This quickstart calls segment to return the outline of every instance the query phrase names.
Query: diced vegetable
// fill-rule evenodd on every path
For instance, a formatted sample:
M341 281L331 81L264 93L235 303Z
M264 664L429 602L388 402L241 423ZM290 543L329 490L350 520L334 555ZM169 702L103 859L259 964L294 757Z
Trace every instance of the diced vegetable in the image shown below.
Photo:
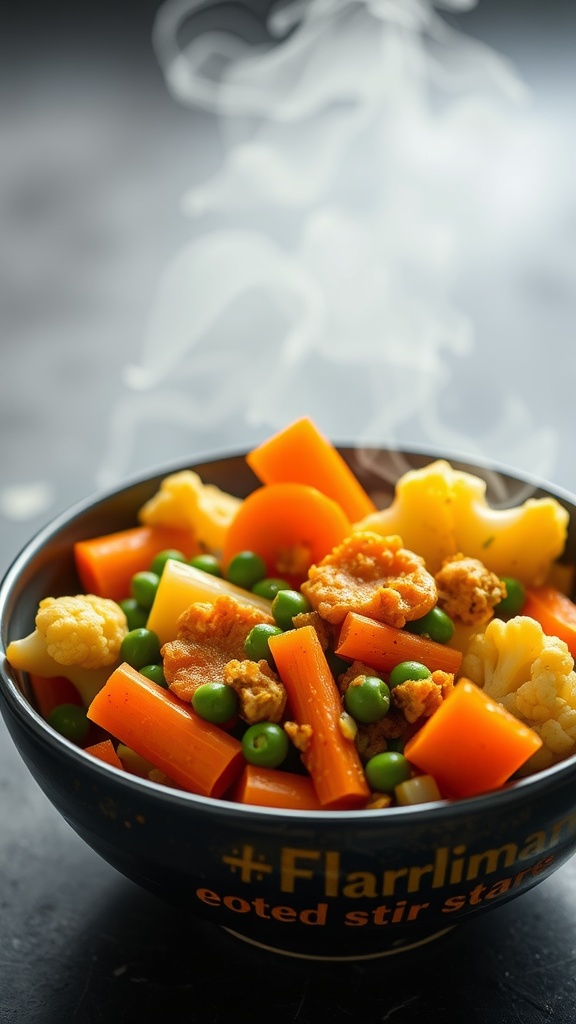
M352 612L346 616L341 629L336 654L342 657L360 661L370 666L377 671L388 673L401 662L414 661L425 665L431 672L440 669L447 672L456 673L462 660L461 652L418 635L388 625Z
M248 453L246 460L258 478L265 484L293 482L313 486L338 503L352 523L375 511L375 505L338 451L321 433L309 418L305 417L296 421Z
M542 744L540 737L467 679L462 678L438 709L408 741L404 749L404 756L422 771L433 776L443 796L451 798L469 797L500 788Z
M576 604L561 591L551 586L542 586L527 590L522 614L537 620L546 634L557 636L566 643L572 656L576 659Z
M189 706L178 699L171 692L156 685L130 666L124 663L112 673L107 683L93 701L87 712L90 719L153 764L187 791L206 796L220 797L231 786L241 773L244 763L240 742L221 729L199 718Z
M135 573L148 569L155 556L164 549L171 548L182 550L189 557L198 550L194 535L189 531L166 527L140 526L125 530L76 542L74 546L74 556L79 577L85 592L119 601L129 596L131 580Z
M85 748L85 752L112 766L123 770L123 765L117 753L111 740L108 738L91 745Z
M82 698L77 688L69 679L62 676L46 677L33 673L29 673L29 679L36 707L41 716L46 719L54 708L63 704L75 704L82 707Z
M312 778L320 804L323 808L340 809L357 807L365 805L369 792L358 753L353 741L343 735L340 725L342 702L316 632L311 626L304 626L270 638L269 643L279 674L287 692L290 711L298 725L308 725L312 728L309 741L303 753L303 761Z
M233 800L240 803L279 808L302 810L320 810L320 805L313 784L309 776L251 764L247 764L238 783L230 795Z

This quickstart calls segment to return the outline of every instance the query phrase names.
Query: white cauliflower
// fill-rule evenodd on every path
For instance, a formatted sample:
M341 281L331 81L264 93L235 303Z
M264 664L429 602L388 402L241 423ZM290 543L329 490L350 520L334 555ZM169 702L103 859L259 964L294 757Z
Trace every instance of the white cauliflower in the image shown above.
M77 688L87 706L104 683L119 660L122 641L128 631L126 617L116 601L98 596L81 594L74 596L48 597L40 601L35 621L35 630L27 636L8 645L6 656L13 668L47 677L66 676Z
M191 529L199 542L212 552L218 552L222 550L227 528L241 505L240 499L223 491L214 485L204 484L198 474L190 470L185 470L167 476L162 482L158 491L142 507L139 512L140 523L151 526L161 526Z
M475 634L470 641L463 658L460 673L482 687L486 693L536 732L542 739L544 746L523 765L522 774L529 774L558 762L576 752L576 673L573 659L565 642L554 636L545 635L538 622L526 616L517 616L507 621L494 619L489 622L484 632Z

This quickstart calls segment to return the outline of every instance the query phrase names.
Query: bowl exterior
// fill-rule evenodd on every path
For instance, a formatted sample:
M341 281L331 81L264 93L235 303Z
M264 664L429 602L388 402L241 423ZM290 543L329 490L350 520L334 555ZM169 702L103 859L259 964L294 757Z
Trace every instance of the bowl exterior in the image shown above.
M482 913L519 895L555 871L576 850L576 763L574 759L500 792L466 801L384 811L305 814L241 807L226 801L211 801L139 780L97 762L52 731L28 703L26 681L3 664L0 706L14 741L30 771L63 817L92 848L128 877L159 896L263 946L300 956L353 958L384 955L411 948L445 932L471 915ZM34 540L18 559L3 585L1 611L3 643L30 630L38 599L48 593L65 592L76 584L70 544L79 537L132 525L137 508L155 489L162 474L70 513ZM240 456L196 467L204 478L243 495L254 485Z

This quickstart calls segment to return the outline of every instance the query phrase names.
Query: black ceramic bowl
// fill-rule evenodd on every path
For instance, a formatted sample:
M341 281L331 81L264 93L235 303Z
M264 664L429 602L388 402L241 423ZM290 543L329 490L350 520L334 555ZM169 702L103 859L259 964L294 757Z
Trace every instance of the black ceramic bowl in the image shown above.
M32 706L26 677L12 670L3 657L0 707L19 752L38 783L69 824L89 845L125 875L152 892L263 947L311 958L354 958L388 955L429 941L473 915L479 915L523 893L556 870L576 849L576 757L499 792L453 803L445 801L414 808L375 811L304 813L255 808L195 796L134 777L96 761L52 730ZM49 594L78 592L71 547L75 540L134 525L137 510L156 490L163 476L185 467L171 465L155 476L139 480L71 510L42 531L15 560L0 590L1 644L30 633L39 599ZM394 479L407 468L423 466L439 453L371 452L380 472L367 471L351 447L340 449L370 492L391 497ZM488 479L488 500L514 504L525 497L527 484L537 497L551 493L566 506L576 523L576 506L571 496L497 469L450 459L454 466ZM257 483L240 454L194 465L204 480L244 497ZM576 537L571 526L567 551L569 560L576 561Z

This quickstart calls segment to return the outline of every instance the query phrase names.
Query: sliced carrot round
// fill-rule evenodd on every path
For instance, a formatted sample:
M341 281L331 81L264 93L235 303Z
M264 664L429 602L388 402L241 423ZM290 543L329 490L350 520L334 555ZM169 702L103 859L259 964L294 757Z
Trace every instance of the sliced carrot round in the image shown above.
M257 489L245 499L228 529L223 554L224 570L234 555L241 551L250 550L260 555L266 563L267 575L286 579L292 586L298 586L306 577L309 566L319 561L345 538L350 531L350 522L339 504L312 486L295 483L269 484Z

